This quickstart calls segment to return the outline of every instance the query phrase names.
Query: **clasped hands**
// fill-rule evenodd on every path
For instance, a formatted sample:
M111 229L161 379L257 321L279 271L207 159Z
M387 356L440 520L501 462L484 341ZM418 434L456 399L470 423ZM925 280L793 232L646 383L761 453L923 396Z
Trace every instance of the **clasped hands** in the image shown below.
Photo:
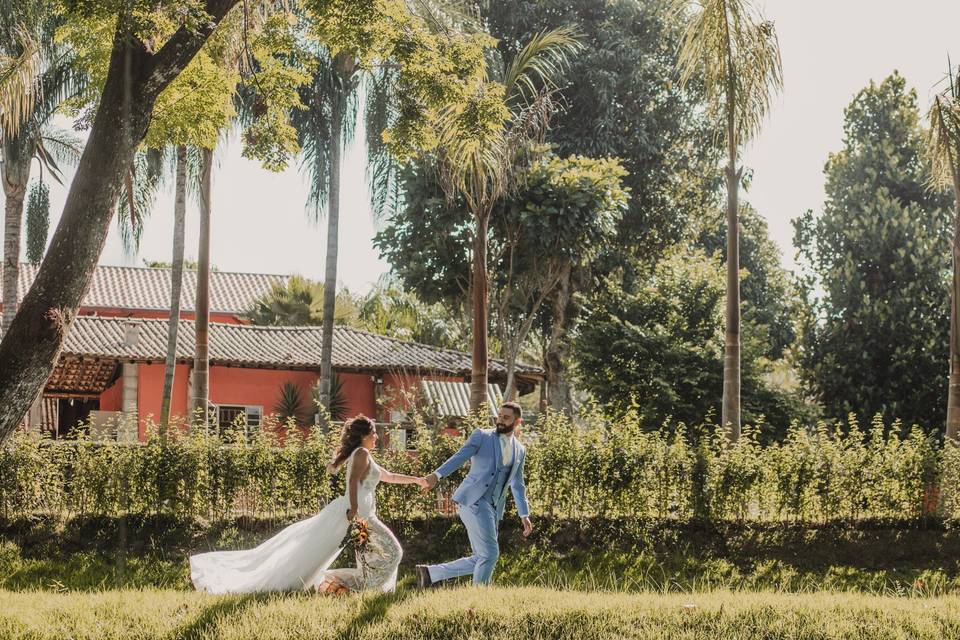
M438 477L436 473L432 473L427 476L422 477L417 479L416 483L424 493L435 488L438 482Z

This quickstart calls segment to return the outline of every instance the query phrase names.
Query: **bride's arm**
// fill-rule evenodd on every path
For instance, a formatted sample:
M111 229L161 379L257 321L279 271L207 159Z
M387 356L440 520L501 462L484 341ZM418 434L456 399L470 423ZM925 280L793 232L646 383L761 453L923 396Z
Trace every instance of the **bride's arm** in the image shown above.
M392 484L399 484L403 485L416 484L422 487L426 484L423 478L401 474L391 472L381 467L381 482L384 482Z

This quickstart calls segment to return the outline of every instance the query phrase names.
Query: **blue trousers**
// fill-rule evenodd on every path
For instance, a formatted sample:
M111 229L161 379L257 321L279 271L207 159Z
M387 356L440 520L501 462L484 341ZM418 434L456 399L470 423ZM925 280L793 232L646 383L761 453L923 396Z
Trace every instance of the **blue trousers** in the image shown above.
M493 503L482 500L476 504L469 506L461 505L457 506L459 516L466 528L472 551L470 556L442 564L428 566L431 581L437 582L465 575L472 575L474 585L485 585L490 583L499 555L498 526Z

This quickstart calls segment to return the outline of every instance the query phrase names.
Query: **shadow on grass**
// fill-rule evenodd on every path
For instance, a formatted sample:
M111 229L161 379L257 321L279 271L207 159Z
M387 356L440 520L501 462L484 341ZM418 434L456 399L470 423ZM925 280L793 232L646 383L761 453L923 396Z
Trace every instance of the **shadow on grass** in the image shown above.
M384 619L392 606L402 602L414 594L414 590L407 588L393 593L368 596L364 598L362 608L359 613L355 615L338 637L342 640L351 640L362 637L367 628Z
M212 605L202 610L198 616L176 629L169 635L167 640L197 640L209 630L216 625L219 619L228 616L238 614L255 602L262 600L264 596L249 594L250 595L235 596Z

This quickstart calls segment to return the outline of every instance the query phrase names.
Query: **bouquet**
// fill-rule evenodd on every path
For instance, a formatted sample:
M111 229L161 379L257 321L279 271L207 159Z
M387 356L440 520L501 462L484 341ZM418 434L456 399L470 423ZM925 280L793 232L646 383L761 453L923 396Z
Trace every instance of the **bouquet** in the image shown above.
M370 536L368 522L365 518L356 517L351 523L344 546L353 549L354 553L363 575L364 583L366 583L367 571L365 554L367 550Z

